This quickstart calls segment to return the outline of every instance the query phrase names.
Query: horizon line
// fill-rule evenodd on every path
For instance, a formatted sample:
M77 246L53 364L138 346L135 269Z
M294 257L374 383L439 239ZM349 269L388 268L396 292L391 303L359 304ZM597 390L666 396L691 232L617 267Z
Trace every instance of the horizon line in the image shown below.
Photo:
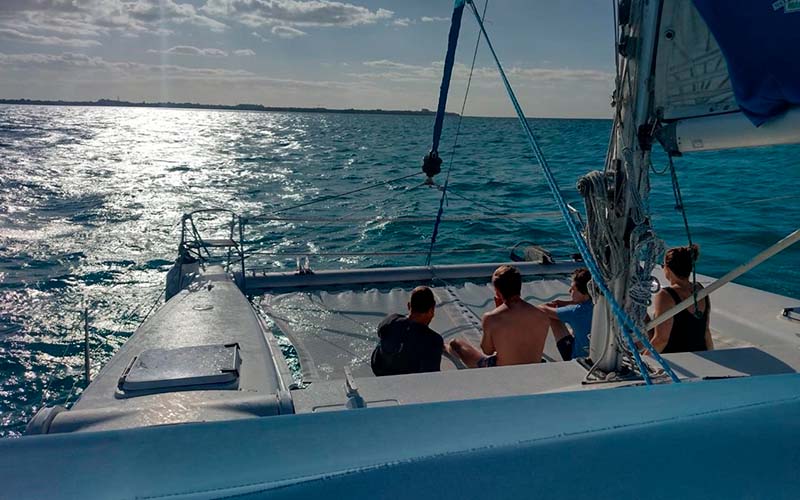
M213 104L189 102L167 102L130 101L115 99L99 99L92 101L53 99L38 99L19 98L15 99L0 99L0 104L9 105L25 105L91 107L130 107L176 109L197 109L234 111L269 112L298 112L319 113L409 115L436 116L436 111L425 108L417 110L409 110L374 108L370 109L348 108L330 108L322 106L307 107L297 106L270 106L249 103L227 104ZM611 120L611 118L585 117L532 116L526 118L537 119L583 120ZM463 118L494 118L501 119L516 118L516 115L502 116L473 115L465 114ZM454 112L445 112L446 116L460 116Z

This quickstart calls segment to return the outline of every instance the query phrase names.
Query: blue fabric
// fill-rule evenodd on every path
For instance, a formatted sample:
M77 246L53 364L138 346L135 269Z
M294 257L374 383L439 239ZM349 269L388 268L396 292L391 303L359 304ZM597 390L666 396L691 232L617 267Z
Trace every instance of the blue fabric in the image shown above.
M591 329L593 309L593 304L590 300L582 303L557 308L556 311L559 319L570 326L575 340L573 346L572 359L589 356L589 334Z
M785 112L792 106L800 105L800 67L797 50L800 46L800 3L796 0L761 1L745 0L694 0L695 5L718 43L726 60L735 97L744 114L757 126Z

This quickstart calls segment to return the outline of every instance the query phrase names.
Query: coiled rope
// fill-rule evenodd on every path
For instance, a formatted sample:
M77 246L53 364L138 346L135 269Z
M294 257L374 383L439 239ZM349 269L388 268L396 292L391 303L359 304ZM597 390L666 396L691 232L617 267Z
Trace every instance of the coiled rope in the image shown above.
M589 250L583 237L578 230L571 216L557 183L541 150L534 136L530 126L515 95L484 26L482 19L472 0L467 0L494 59L504 85L531 148L542 170L559 209L566 223L568 230L589 270L596 285L604 295L620 324L620 329L637 366L646 384L653 384L651 379L633 339L634 333L675 383L680 381L663 358L659 356L646 337L639 330L633 321L616 300L604 281L595 259Z

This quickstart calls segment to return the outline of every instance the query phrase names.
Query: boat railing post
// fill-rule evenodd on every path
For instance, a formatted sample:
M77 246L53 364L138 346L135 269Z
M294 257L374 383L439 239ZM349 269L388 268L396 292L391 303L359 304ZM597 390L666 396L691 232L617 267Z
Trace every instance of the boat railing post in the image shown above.
M90 358L90 346L89 323L88 302L84 301L83 319L84 333L84 371L85 381L87 385L90 383L90 369L91 365Z
M244 241L244 230L243 226L245 223L245 219L238 215L239 229L239 234L238 251L240 260L241 276L241 288L243 293L246 293L246 281L245 264Z

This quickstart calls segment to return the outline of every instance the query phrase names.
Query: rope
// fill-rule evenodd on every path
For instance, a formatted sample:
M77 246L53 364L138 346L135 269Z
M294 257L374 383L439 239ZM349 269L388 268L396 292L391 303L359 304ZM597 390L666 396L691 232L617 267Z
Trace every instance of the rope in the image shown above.
M479 31L474 50L470 71L460 112L453 145L451 151L448 168L443 188L436 219L431 238L428 254L426 258L426 266L430 266L431 262L431 257L438 233L439 226L441 221L450 177L454 161L455 153L459 138L466 105L469 93L481 37L481 33ZM483 17L488 7L488 0L484 4ZM443 101L440 95L440 104ZM437 124L439 117L437 113ZM449 50L447 55L450 56Z
M140 324L140 326L145 322L156 307L160 302L161 298L163 297L165 293L165 289L164 289L151 306L147 313L145 315Z
M637 366L647 385L653 383L636 347L631 332L637 335L640 340L664 368L674 382L680 381L666 362L651 347L649 340L638 329L635 324L618 303L605 283L593 255L589 251L583 237L579 232L572 218L555 179L543 154L534 136L530 126L514 93L486 31L482 20L473 2L469 0L469 4L494 59L506 90L536 158L543 171L545 177L558 207L561 212L571 236L575 242L597 286L605 296L614 314L620 322L621 330Z
M699 320L703 315L698 306L698 297L696 273L696 255L690 250L693 244L687 216L683 202L676 171L673 160L673 155L668 155L673 192L676 203L675 209L680 211L687 237L689 249L692 254L692 296L694 300L694 314Z
M360 256L391 256L414 255L425 255L427 251L393 251L371 252L308 252L310 251L294 252L289 251L283 252L261 252L256 249L252 251L248 250L246 255L291 256ZM484 253L496 251L498 249L456 249L454 250L446 250L434 251L433 253L441 254L445 253L449 254L454 253Z
M366 217L346 217L329 218L319 217L270 217L265 220L281 222L317 222L322 223L349 222L377 222L375 223L396 222L408 223L417 222L434 222L437 218L427 217L410 217L406 216L394 217L382 217L378 216ZM516 217L523 218L560 216L560 213L555 211L544 211L540 212L498 213L492 215L487 215L478 213L458 216L443 217L441 222L510 219ZM450 194L455 194L450 190Z

